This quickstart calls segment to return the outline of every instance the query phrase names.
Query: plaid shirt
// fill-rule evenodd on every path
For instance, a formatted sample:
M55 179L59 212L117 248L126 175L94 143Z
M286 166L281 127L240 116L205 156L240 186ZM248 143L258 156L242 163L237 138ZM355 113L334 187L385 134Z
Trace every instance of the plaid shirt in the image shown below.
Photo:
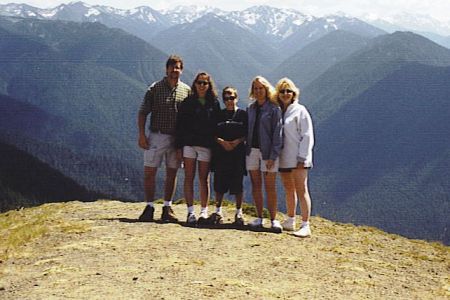
M190 87L184 83L180 81L178 83L174 88L171 88L166 77L160 81L156 82L151 85L146 93L140 108L139 113L147 116L150 112L151 114L150 130L153 132L160 132L164 134L175 134L176 121L179 104L187 97L190 91Z

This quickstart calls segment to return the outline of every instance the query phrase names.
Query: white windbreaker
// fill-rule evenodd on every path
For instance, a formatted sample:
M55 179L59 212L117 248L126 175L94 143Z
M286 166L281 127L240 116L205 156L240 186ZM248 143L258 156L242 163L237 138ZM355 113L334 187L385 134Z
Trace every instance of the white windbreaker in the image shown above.
M283 145L280 156L279 165L280 168L296 168L298 162L303 162L305 167L313 167L313 156L312 151L314 143L314 137L312 121L309 113L304 106L296 101L290 105L289 105L283 117Z

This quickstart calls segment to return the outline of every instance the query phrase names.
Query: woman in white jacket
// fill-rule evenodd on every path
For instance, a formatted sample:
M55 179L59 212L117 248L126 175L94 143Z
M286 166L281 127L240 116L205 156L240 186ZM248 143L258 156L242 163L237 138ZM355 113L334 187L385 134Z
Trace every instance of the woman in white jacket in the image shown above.
M313 166L312 159L312 151L314 143L314 138L312 121L309 113L305 107L298 103L300 91L290 79L286 78L281 78L277 84L275 96L279 103L282 109L283 121L283 146L280 154L279 169L286 195L287 214L288 218L284 221L282 225L285 230L294 231L294 235L301 237L309 237L311 233L309 222L311 210L311 201L309 193L307 180L308 170ZM302 219L301 228L295 232L295 218L297 202L298 197L300 200L300 204Z

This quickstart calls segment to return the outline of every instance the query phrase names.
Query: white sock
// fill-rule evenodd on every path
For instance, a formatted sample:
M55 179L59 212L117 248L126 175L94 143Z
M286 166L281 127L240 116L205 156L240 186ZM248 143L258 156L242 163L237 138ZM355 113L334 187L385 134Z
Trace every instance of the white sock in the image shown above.
M172 201L166 201L165 199L164 204L164 206L171 206L172 205Z
M188 206L188 214L194 213L194 206Z
M208 211L208 207L201 207L201 214L206 213L207 215Z
M289 217L286 219L290 222L295 224L295 218L296 220L295 216L293 217Z
M154 203L152 202L147 202L147 205L151 207L154 207Z
M302 221L302 223L301 227L308 226L309 226L309 221Z
M238 208L240 209L236 209L236 215L241 216L243 214L242 209L243 208Z
M216 213L218 214L222 214L222 207L220 206L221 207L216 207Z

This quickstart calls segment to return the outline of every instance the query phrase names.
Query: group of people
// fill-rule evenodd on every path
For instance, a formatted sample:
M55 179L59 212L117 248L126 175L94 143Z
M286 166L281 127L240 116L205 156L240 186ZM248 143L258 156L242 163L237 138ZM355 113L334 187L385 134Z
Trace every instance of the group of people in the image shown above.
M268 80L261 76L256 76L251 83L249 97L251 102L246 110L238 108L239 93L234 87L228 86L223 89L221 97L225 108L220 108L219 97L212 77L207 72L198 72L191 87L179 80L183 70L183 60L179 56L171 55L166 62L166 76L161 80L152 84L147 91L138 113L139 146L144 149L144 192L147 205L138 220L146 222L153 221L154 213L155 178L159 167L164 159L166 166L166 174L164 192L164 202L161 218L162 222L177 222L178 220L171 207L176 181L176 175L179 167L184 163L184 195L187 205L186 225L219 224L223 223L222 202L225 192L236 196L236 209L234 223L239 226L245 225L242 210L243 194L243 179L247 172L251 180L253 200L256 208L257 218L247 224L254 229L264 227L263 208L263 185L265 190L272 231L279 232L283 230L293 231L295 236L306 237L311 235L309 222L311 210L311 202L308 190L308 171L312 166L312 151L314 143L313 128L311 118L306 108L298 103L300 91L289 78L281 78L274 88ZM276 176L280 173L286 196L287 217L282 224L276 219L277 209ZM214 172L214 187L216 203L215 212L208 216L208 202L210 195L209 172ZM194 209L194 182L197 169L201 209L198 219ZM296 211L298 198L300 203L302 220L300 228L296 231ZM150 132L146 135L146 120L150 113Z

